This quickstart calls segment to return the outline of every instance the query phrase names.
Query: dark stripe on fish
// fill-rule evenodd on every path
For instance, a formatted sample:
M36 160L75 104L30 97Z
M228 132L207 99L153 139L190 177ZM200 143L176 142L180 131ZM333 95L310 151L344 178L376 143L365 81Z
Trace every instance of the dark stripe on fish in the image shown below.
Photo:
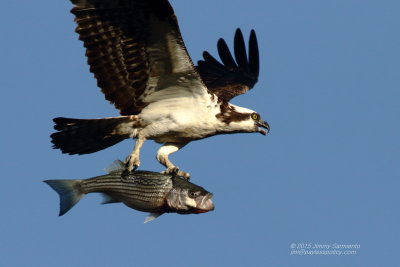
M173 184L171 179L167 176L162 176L163 179L150 179L141 177L129 176L121 178L116 172L115 175L102 176L82 181L80 185L82 192L86 193L95 192L99 192L115 196L119 199L125 199L134 201L151 202L155 201L159 202L163 201L165 197L172 188Z

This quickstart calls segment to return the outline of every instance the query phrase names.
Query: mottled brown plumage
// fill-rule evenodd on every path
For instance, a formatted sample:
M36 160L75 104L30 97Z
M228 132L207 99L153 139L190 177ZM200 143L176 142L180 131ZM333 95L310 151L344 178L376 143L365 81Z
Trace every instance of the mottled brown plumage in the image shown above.
M168 58L169 50L163 39L166 33L171 34L177 43L183 45L176 17L170 4L164 0L77 0L71 0L76 6L70 11L76 16L75 20L78 25L76 31L79 35L79 39L83 41L91 71L97 80L97 84L105 95L105 98L115 105L122 115L138 114L148 103L144 98L155 88L150 85L149 78L156 84L159 76L175 72L171 67L172 64ZM156 44L159 51L149 49ZM163 31L159 35L148 32ZM149 19L157 21L157 23L149 23ZM158 22L165 22L159 26Z
M157 79L161 72L173 72L168 64L151 64L154 59L160 56L147 49L154 43L163 44L162 40L155 40L154 36L147 33L155 30L151 24L147 23L148 17L154 15L156 19L166 22L170 26L168 30L180 44L184 47L176 17L170 4L164 0L116 0L112 1L104 0L71 0L76 6L70 11L76 16L75 20L78 25L76 31L79 35L79 39L84 42L90 70L94 75L99 86L107 99L119 109L121 115L138 114L147 104L145 98L152 89L149 85L149 78ZM234 41L235 60L223 38L218 41L218 51L223 65L207 52L204 52L204 60L198 62L197 70L208 89L224 101L228 101L234 97L244 93L251 89L257 81L259 72L258 49L256 36L254 31L251 32L249 42L249 59L247 55L243 36L239 28L237 29ZM160 51L168 50L168 47L164 47ZM158 37L163 39L163 34Z

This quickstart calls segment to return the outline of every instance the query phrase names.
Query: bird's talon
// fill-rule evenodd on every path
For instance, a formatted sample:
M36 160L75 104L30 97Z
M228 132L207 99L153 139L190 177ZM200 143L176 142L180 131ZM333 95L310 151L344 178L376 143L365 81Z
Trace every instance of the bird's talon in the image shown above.
M179 167L173 167L170 171L171 174L177 175L179 172Z
M166 168L168 169L161 173L167 174L171 174L175 176L179 176L185 178L183 179L189 180L190 178L190 174L179 170L179 167L173 167L169 168Z
M180 171L179 173L178 171L178 175L182 177L187 180L190 180L190 174L185 172Z
M125 161L125 165L126 169L128 172L132 172L136 170L140 165L140 161L136 158L131 155L127 157Z

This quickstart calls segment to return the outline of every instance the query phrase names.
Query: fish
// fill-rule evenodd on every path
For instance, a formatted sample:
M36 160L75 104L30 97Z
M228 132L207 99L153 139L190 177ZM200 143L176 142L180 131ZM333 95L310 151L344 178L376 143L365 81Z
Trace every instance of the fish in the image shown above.
M133 209L144 212L150 212L144 222L146 223L155 219L165 213L192 214L197 214L212 211L215 207L212 201L213 194L209 192L202 187L190 182L186 178L172 174L166 174L148 171L126 171L125 165L121 160L117 160L106 169L107 174L86 179L80 180L47 180L43 181L58 193L60 198L60 206L59 217L68 212L85 195L91 193L102 193L104 197L102 204L117 203L122 203Z

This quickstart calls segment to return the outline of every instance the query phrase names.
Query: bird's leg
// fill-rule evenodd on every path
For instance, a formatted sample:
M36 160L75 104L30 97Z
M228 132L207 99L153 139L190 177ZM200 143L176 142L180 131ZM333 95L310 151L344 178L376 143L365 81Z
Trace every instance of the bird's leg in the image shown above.
M167 168L163 173L170 174L175 174L181 176L189 180L190 174L182 171L179 171L179 168L172 164L170 160L168 158L169 155L177 151L187 144L188 143L166 143L158 150L157 155L157 160Z
M136 140L134 148L132 152L126 159L126 168L129 172L136 169L136 168L140 166L140 150L142 146L146 139L144 137L138 136L138 138Z

